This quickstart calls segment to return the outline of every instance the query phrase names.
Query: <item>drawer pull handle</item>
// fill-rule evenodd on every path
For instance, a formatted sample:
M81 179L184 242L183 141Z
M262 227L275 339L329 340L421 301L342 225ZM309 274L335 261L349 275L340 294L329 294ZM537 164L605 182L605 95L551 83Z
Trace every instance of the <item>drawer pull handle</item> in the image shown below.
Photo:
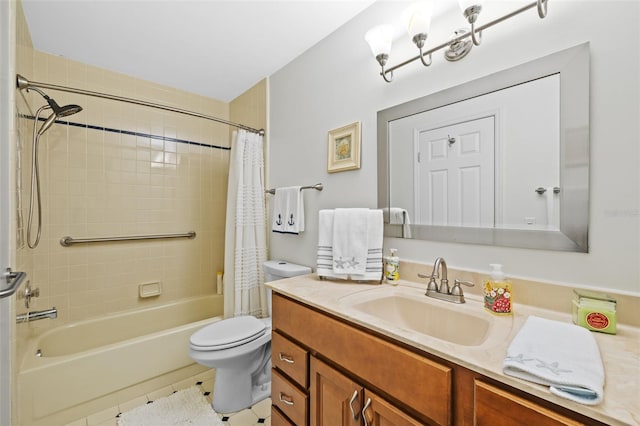
M294 405L293 398L281 392L280 392L279 396L279 400L284 403L288 405L293 406Z
M290 364L294 364L295 362L292 356L288 355L289 354L284 354L281 352L280 351L279 356L280 361L282 361L286 362Z
M371 398L368 398L362 411L362 414L364 422L364 426L369 426L373 420L372 416L368 421L367 413L366 412L367 410L370 406L372 402Z
M358 395L358 391L356 390L355 390L349 402L349 406L352 414L353 419L356 421L358 420L359 413L358 411L360 410L354 410L353 404L356 399L357 399Z

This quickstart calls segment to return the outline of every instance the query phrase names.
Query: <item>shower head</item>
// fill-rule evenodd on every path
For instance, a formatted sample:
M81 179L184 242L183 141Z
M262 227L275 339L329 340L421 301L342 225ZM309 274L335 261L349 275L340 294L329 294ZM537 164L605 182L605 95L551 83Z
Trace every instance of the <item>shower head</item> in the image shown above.
M52 109L52 113L45 121L39 130L37 135L41 135L47 130L54 124L56 119L60 117L65 117L82 111L82 107L78 105L73 104L67 105L60 107L55 100L51 98L44 93L38 89L32 88L44 97L48 104L48 108Z
M46 100L49 106L53 111L53 112L45 121L39 130L37 135L42 135L45 131L49 129L56 119L60 117L65 117L82 111L82 107L78 105L72 104L60 107L55 100L41 93Z
M42 135L45 131L49 129L58 117L65 117L82 111L82 107L74 104L66 105L61 107L55 100L51 98L44 92L36 87L31 86L29 80L20 75L17 75L17 87L21 90L25 89L28 91L33 90L40 94L48 103L48 108L52 109L52 113L45 121L39 130L37 135Z
M73 104L67 105L60 107L54 99L50 98L46 95L43 95L47 101L52 110L56 117L65 117L82 111L82 107L78 105Z

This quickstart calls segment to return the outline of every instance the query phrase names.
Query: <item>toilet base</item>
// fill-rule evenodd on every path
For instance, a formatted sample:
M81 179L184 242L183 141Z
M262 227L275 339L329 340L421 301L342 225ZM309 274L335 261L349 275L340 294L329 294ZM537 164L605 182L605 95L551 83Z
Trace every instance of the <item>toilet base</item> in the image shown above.
M236 412L248 408L269 397L271 393L271 380L252 386L252 379L250 375L245 374L241 374L236 370L222 369L217 369L214 384L212 406L217 413L226 414Z

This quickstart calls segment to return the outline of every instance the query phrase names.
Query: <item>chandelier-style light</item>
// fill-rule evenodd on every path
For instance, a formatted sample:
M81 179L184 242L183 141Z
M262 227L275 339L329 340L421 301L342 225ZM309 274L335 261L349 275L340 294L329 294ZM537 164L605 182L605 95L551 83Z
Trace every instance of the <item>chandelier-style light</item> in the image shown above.
M481 26L476 27L477 20L482 10L484 0L458 0L462 13L471 26L470 30L460 29L454 31L451 39L424 52L424 47L429 33L431 24L432 6L431 1L425 1L412 4L403 12L402 17L409 35L419 51L418 55L385 70L389 58L392 44L393 28L389 25L380 25L369 30L365 36L375 58L381 67L381 75L386 82L391 82L395 70L419 59L425 67L432 64L432 53L445 48L444 57L449 61L456 61L465 57L471 50L473 46L480 46L482 39L482 31L534 7L537 7L538 14L541 19L546 17L548 0L537 0L531 3Z

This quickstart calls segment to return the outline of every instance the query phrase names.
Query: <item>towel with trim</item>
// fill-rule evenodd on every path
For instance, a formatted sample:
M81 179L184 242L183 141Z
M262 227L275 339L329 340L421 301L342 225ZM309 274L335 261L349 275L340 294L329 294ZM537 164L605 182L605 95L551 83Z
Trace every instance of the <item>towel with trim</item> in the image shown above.
M503 370L505 374L548 386L552 394L586 405L597 405L603 400L605 378L603 365L597 343L591 332L577 325L550 320L530 315L509 346L503 365Z

